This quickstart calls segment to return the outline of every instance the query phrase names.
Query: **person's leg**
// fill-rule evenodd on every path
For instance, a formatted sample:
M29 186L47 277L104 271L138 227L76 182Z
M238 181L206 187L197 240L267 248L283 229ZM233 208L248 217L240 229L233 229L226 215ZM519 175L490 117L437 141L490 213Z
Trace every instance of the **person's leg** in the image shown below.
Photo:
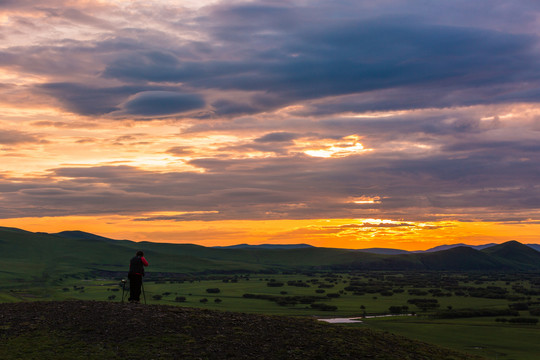
M142 282L142 276L140 275L134 275L133 277L135 281L134 285L134 289L133 298L132 300L136 301L140 301L141 290Z
M128 301L134 301L136 298L136 288L137 280L135 275L130 274L128 277L130 282L130 295Z

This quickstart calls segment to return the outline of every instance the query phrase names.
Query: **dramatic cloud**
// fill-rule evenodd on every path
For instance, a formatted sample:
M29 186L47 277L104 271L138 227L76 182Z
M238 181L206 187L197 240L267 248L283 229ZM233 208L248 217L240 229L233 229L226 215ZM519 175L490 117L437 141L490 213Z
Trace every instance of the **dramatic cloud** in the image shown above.
M124 104L124 109L126 113L136 115L166 115L179 113L202 108L204 105L204 101L201 96L190 94L186 94L164 91L147 91L136 94Z
M270 133L263 136L254 140L257 142L265 143L268 142L288 142L295 139L296 138L298 138L298 135L292 133L284 132L276 132L274 133Z
M0 217L5 219L122 214L141 224L187 222L285 220L305 221L344 220L339 225L303 226L283 232L282 236L312 236L316 233L365 237L400 232L413 237L415 232L431 229L450 231L459 227L441 225L443 221L523 223L527 230L540 220L540 24L540 4L525 0L493 0L433 2L418 0L358 1L191 1L179 2L112 1L3 1L0 55L0 159Z
M143 115L164 115L204 107L204 100L196 95L189 99L173 100L158 95L140 94L142 87L177 84L200 90L241 91L254 95L248 103L219 99L212 103L217 114L225 115L267 111L299 101L314 100L332 96L360 94L351 108L357 111L389 109L403 109L501 103L518 101L537 102L539 93L538 36L521 32L503 32L487 27L464 26L460 24L439 23L419 9L418 15L374 14L371 18L360 12L363 6L359 5L339 21L333 21L322 11L330 5L320 4L312 8L248 3L214 6L183 14L191 25L175 28L173 22L167 34L159 28L121 29L107 37L72 41L62 40L52 44L9 47L0 55L0 64L29 73L51 75L69 82L43 84L41 88L58 99L69 110L85 115L105 114L115 111L127 97L134 97L126 105L126 111L141 111ZM83 12L99 9L51 9L49 15L83 24L98 24L98 18ZM94 77L92 86L73 82L82 76ZM127 83L122 86L110 87L108 79L116 79ZM148 109L158 98L164 112ZM186 36L197 32L199 37ZM83 90L88 96L80 98Z
M323 23L308 29L294 29L290 32L277 31L265 36L265 40L277 47L272 49L266 47L245 49L243 40L244 36L219 39L232 48L247 52L247 56L241 59L221 59L219 54L211 54L206 60L185 58L185 56L142 49L129 50L130 55L107 64L104 76L132 81L181 82L195 88L244 91L266 93L257 96L257 106L270 109L297 101L322 98L332 96L395 89L394 94L416 98L412 102L381 93L378 102L391 109L429 107L440 107L505 102L514 95L528 101L536 101L525 95L524 91L536 90L538 83L531 83L530 73L538 73L536 38L529 35L500 33L488 30L426 24L389 18L376 20L350 21L339 25ZM235 24L225 24L216 36L239 32ZM359 110L376 110L383 106L374 104ZM423 100L422 93L439 93L438 100L432 95ZM244 13L245 8L230 10Z

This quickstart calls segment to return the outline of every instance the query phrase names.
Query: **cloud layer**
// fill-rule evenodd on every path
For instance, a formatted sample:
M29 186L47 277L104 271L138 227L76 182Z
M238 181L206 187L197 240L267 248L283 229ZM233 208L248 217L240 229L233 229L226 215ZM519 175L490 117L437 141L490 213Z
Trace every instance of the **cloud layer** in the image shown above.
M27 1L5 1L0 10L6 25L0 31L0 93L4 114L0 119L0 148L4 166L0 179L0 218L109 214L133 215L138 221L174 220L374 218L410 221L437 221L441 220L523 222L539 220L540 196L540 78L538 17L540 6L524 0L430 2L410 0L364 1L216 1L193 4L162 1L149 7L145 2ZM175 214L148 216L142 214L165 212Z

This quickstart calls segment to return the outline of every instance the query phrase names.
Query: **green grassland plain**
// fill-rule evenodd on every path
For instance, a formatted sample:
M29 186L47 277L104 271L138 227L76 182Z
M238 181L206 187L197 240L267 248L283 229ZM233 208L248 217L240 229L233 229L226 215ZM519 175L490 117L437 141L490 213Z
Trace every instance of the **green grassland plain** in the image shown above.
M337 249L312 248L283 251L279 250L215 249L192 245L141 243L103 239L69 238L0 227L0 252L2 259L0 270L0 302L80 299L120 302L122 298L121 277L126 275L126 261L139 249L144 250L151 262L150 271L144 282L147 303L172 305L238 312L296 316L347 317L388 314L391 307L407 307L404 312L417 315L367 319L354 325L387 331L493 359L536 359L540 353L540 326L496 321L497 316L450 319L433 318L434 312L441 310L504 310L517 303L525 304L531 309L519 311L520 318L537 318L540 311L540 275L538 253L520 244L508 242L485 253L463 248L432 254L416 254L392 257ZM293 304L284 298L318 296L315 303L325 303L331 311L324 311L300 300ZM406 271L373 271L363 270L345 271L344 265L362 265L361 269L377 269L390 264ZM437 301L436 309L421 309L408 301L417 298ZM458 271L426 271L420 260L431 265L430 269L462 269ZM359 291L349 289L355 282L365 290ZM302 287L289 285L289 281L310 285ZM492 270L501 266L507 270L498 273ZM206 290L219 288L219 293L210 293ZM284 286L267 286L273 282ZM272 301L259 297L274 297ZM243 294L253 294L250 299Z
M506 299L497 299L455 295L434 297L429 292L434 287L396 286L403 292L394 292L390 295L382 295L378 292L358 295L346 290L352 276L345 273L336 278L329 278L322 274L316 276L275 274L228 276L211 276L219 279L211 279L200 277L179 281L156 280L144 280L144 287L147 303L212 308L224 310L286 315L311 315L341 317L361 316L365 310L369 314L387 314L390 306L408 306L410 310L422 315L422 310L406 302L412 298L436 298L442 310L450 306L455 309L466 308L506 308L510 302ZM84 279L64 278L52 284L21 283L12 285L7 288L0 289L0 297L1 301L40 300L63 300L67 299L90 300L103 300L122 301L122 289L120 279ZM292 306L279 306L274 301L244 298L243 294L258 294L280 296L321 296L320 301L337 306L337 310L330 312L307 309L305 305L299 304ZM469 282L461 282L462 286L489 287L500 287L512 294L514 285L518 284L528 290L532 286L528 280L523 279L515 282L492 281L479 285ZM410 295L408 291L412 289L425 291L429 293L423 296ZM309 287L288 286L288 281L298 281L306 283ZM210 293L205 290L213 288L221 289L219 293ZM284 284L276 287L267 286L273 281ZM180 303L175 299L181 295L187 300ZM339 294L339 297L328 297L328 294ZM210 300L204 304L199 301L204 298ZM318 279L317 284L309 283L313 279ZM367 275L364 279L367 283L371 276ZM322 286L323 293L315 292ZM160 300L154 299L156 295L161 296ZM219 299L223 301L217 304L214 300ZM515 294L519 297L525 299L523 295Z
M443 320L427 319L420 317L401 317L397 318L386 318L366 319L364 325L402 335L411 338L467 353L480 355L489 359L537 360L540 353L540 331L537 326L523 325L497 325L494 317L463 319L447 319Z
M497 321L495 316L454 319L438 319L431 316L436 310L483 309L508 309L512 304L525 303L540 307L540 295L529 295L537 290L537 275L531 274L472 275L456 274L418 274L414 276L388 272L362 274L337 273L301 274L249 274L189 277L181 280L152 280L148 277L144 283L145 296L147 304L163 304L202 308L215 310L278 315L329 317L369 317L361 323L347 326L369 327L403 335L419 340L492 359L536 359L540 351L540 330L538 325L522 325ZM122 301L123 294L120 279L63 277L40 284L33 282L13 283L0 289L0 302L76 299L89 300ZM303 303L279 305L274 301L243 297L248 294L282 297L319 296L315 303L324 303L338 308L332 311L321 311ZM434 284L444 278L454 280L453 284L461 288L478 289L489 289L506 293L500 298L478 297L438 287ZM346 288L355 282L365 284L378 284L381 291L361 294L355 294ZM413 298L436 299L439 308L423 310L407 301ZM403 312L416 316L403 316L372 318L368 316L387 314L392 306L408 307ZM522 310L519 317L532 317L527 310ZM305 287L291 286L289 282L307 284ZM207 289L219 289L219 293L210 293ZM272 283L282 283L282 286L268 286ZM424 295L413 295L419 291Z

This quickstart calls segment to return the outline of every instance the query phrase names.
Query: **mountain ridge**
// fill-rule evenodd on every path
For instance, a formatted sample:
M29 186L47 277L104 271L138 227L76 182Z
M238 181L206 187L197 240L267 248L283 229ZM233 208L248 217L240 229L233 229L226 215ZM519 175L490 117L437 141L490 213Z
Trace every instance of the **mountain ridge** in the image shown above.
M471 245L463 243L458 243L454 244L446 244L440 245L424 250L414 250L412 251L400 249L375 247L358 249L340 248L345 250L391 255L433 252L448 250L457 247L469 247L477 250L481 250L498 245L497 243L490 243L478 245ZM253 248L276 249L280 248L284 249L307 248L319 248L319 247L304 243L294 244L258 244L254 245L245 243L237 244L222 246L211 246L211 248L220 249L248 249ZM117 241L133 241L125 239L121 240L117 239L113 239L90 233L78 230L72 230L55 233L41 233L69 238L76 238L92 240ZM523 244L535 250L540 252L540 244ZM25 232L24 230L13 228L9 228ZM512 241L516 240L508 240Z
M75 238L91 240L112 241L121 241L123 240L118 240L105 237L91 233L86 232L78 230L67 230L69 231L65 231L49 234L52 235L67 238ZM46 234L48 233L43 233Z
M3 261L9 271L0 271L0 276L12 280L20 278L47 279L54 275L99 273L104 274L124 274L127 270L127 262L137 250L143 250L151 265L151 271L157 273L213 273L299 271L381 270L406 271L540 271L540 252L514 241L496 245L480 250L465 246L454 247L450 249L432 252L388 254L379 254L347 249L308 247L286 248L243 247L239 248L216 248L190 244L179 244L144 242L135 242L127 240L114 240L83 232L64 232L53 234L27 232L0 227L0 252L4 257Z

